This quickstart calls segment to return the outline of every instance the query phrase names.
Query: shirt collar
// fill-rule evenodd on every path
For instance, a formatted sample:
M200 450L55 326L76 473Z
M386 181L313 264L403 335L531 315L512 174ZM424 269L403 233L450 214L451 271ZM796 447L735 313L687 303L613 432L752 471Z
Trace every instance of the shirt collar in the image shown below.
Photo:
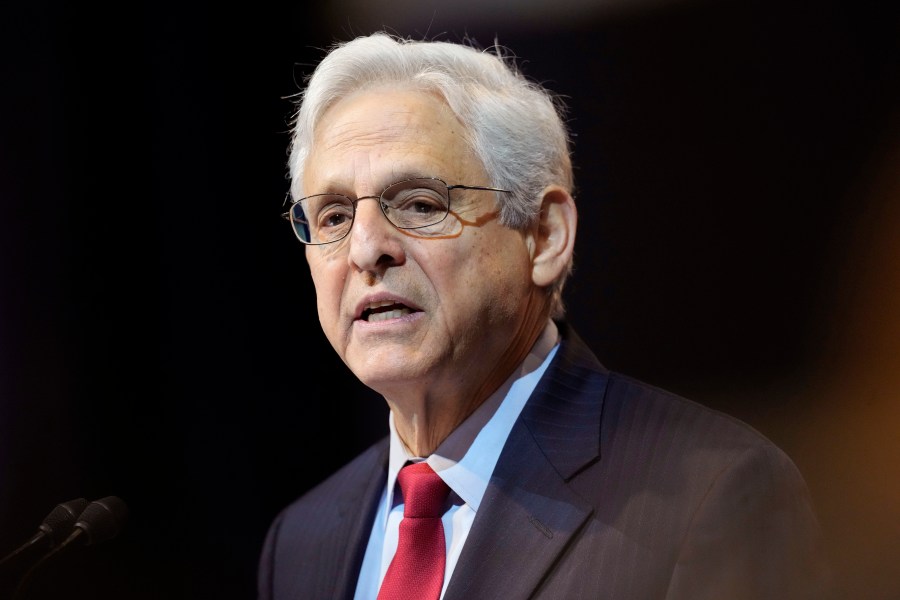
M558 329L551 319L527 356L503 384L443 441L433 454L427 457L415 457L397 435L393 414L389 414L390 445L384 525L392 506L401 501L394 498L396 480L400 469L408 462L427 462L461 500L477 511L497 461L511 429L523 407L555 354L558 344Z

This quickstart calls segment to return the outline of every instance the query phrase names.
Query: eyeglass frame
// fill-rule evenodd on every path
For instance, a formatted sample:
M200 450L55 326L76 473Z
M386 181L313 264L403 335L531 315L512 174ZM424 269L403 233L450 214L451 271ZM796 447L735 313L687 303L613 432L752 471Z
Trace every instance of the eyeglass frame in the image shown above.
M344 235L336 239L324 242L307 242L302 239L293 224L291 228L296 238L303 244L309 246L317 246L326 245L338 242L348 237L355 221L358 201L365 199L379 199L379 207L384 217L392 226L401 231L407 231L431 227L444 221L451 212L451 190L457 189L483 191L490 191L509 194L514 192L494 187L461 185L462 184L450 185L440 178L436 177L412 177L390 183L377 195L361 196L354 199L344 194L334 193L327 193L313 194L296 200L290 199L291 206L295 205L307 199L320 196L339 196L349 200L353 210L350 225ZM386 191L399 184L420 180L426 180L440 182L447 189L447 209L442 218L430 224L411 227L401 227L392 221L385 211L385 205L382 198ZM294 221L291 215L291 209L280 216L290 222ZM288 192L285 199L286 203L292 192Z

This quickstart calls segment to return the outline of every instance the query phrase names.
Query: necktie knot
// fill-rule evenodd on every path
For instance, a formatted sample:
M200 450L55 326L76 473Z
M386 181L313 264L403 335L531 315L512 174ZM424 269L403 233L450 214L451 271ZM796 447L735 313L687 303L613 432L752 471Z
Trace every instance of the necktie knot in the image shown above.
M427 463L422 462L404 466L398 474L398 483L404 497L404 518L433 518L442 516L445 503L450 490L446 483L437 475Z

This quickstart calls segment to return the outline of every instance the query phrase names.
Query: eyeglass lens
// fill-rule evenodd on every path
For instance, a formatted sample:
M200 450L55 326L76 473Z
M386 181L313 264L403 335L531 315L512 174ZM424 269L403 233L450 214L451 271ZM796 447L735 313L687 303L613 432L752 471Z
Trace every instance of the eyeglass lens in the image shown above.
M443 181L435 179L413 179L393 184L384 190L379 199L381 209L387 219L395 226L402 229L421 229L442 223L449 211L449 199L447 186ZM348 234L352 225L355 211L355 202L348 197L336 194L318 194L303 199L291 206L290 219L295 232L300 240L306 243L320 244L338 241ZM424 232L419 235L441 234L440 231Z

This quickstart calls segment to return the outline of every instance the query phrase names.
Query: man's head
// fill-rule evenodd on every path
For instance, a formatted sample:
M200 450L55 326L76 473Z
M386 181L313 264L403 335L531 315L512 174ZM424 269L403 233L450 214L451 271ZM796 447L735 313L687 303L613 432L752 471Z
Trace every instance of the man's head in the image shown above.
M289 160L292 196L296 199L319 192L303 188L303 174L317 124L329 107L341 99L360 91L379 87L427 91L442 97L463 127L465 140L482 164L492 184L513 193L501 197L501 221L504 225L521 230L533 224L540 211L544 187L556 184L572 195L573 181L568 132L560 114L563 107L548 91L524 78L512 62L499 55L455 43L406 41L379 33L336 46L321 62L309 80L294 121ZM551 314L559 319L563 316L562 289L572 264L554 284Z
M413 393L434 398L467 397L453 404L459 413L447 418L460 420L501 383L527 352L553 310L559 314L558 293L571 265L575 220L566 134L550 96L517 75L499 58L454 44L402 42L377 34L336 48L324 59L311 78L296 119L290 162L294 200L308 197L299 216L310 221L310 241L331 242L307 247L307 257L316 288L320 321L331 344L360 379L390 399Z

